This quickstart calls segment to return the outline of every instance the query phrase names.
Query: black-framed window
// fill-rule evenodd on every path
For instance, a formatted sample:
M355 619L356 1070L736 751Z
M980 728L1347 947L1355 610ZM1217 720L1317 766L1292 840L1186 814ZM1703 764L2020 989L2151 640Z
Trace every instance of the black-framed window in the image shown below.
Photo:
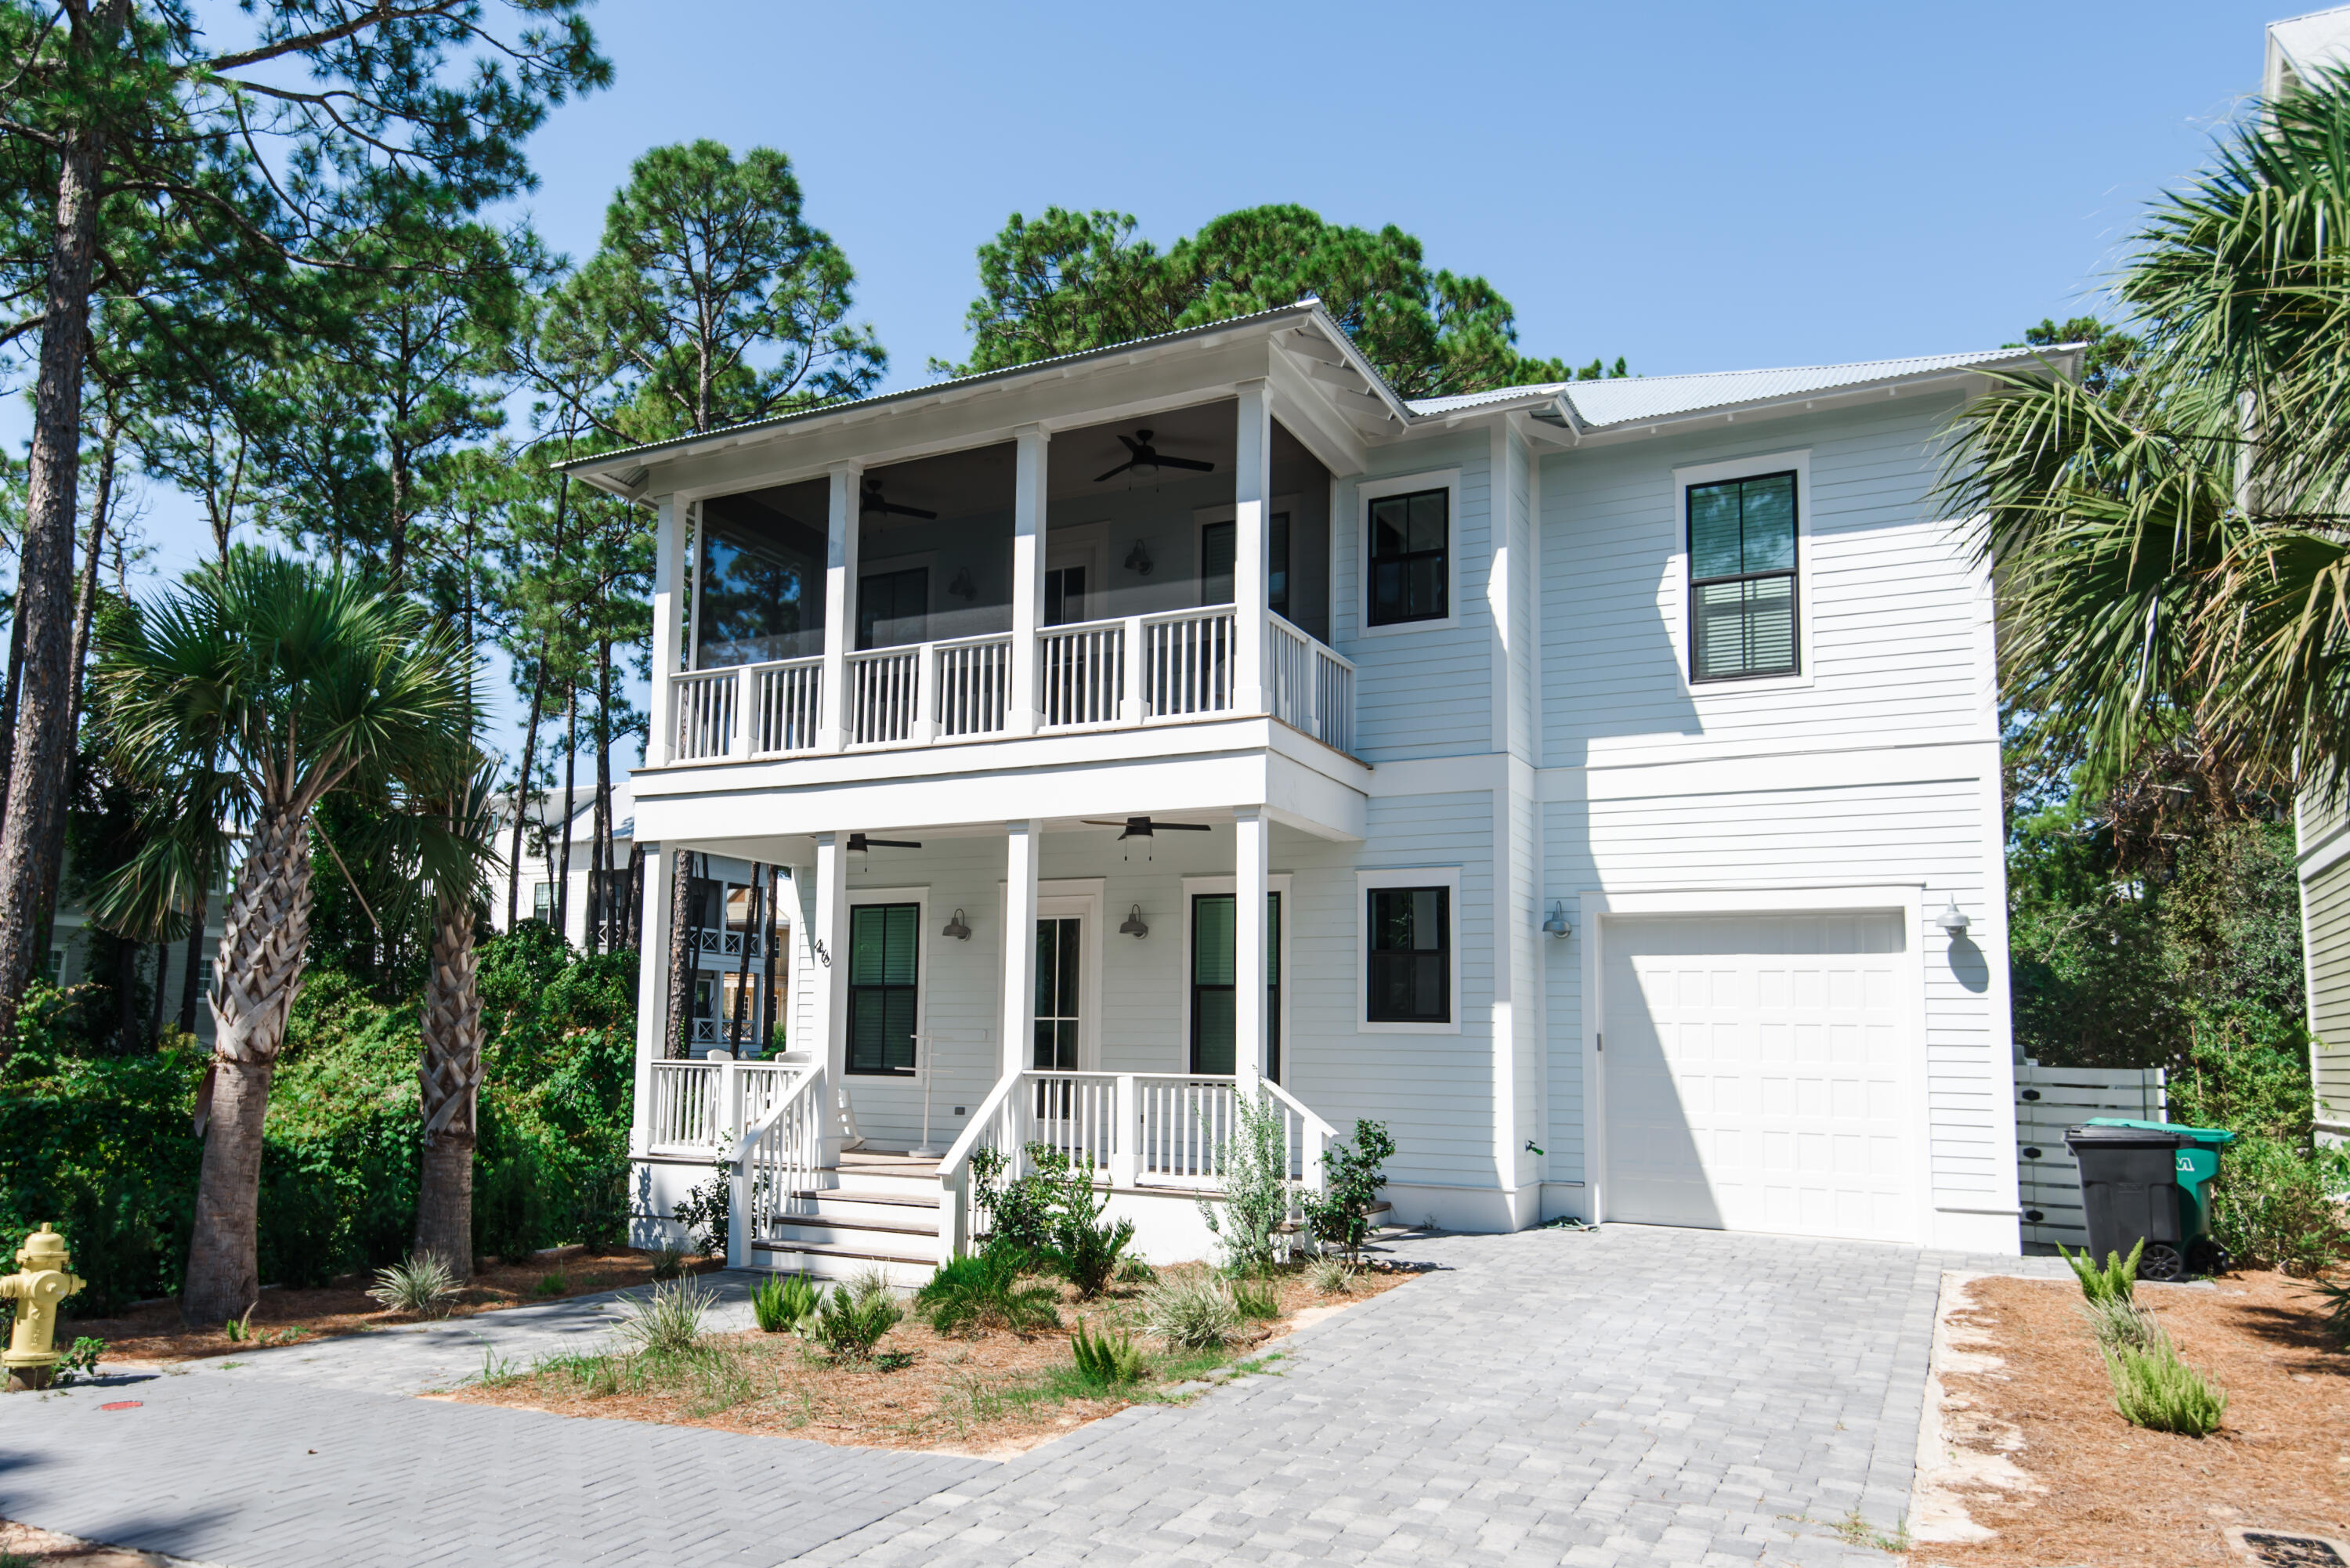
M1271 612L1290 618L1289 565L1290 513L1279 512L1271 514L1268 520L1268 545L1267 607Z
M916 1068L915 1032L920 912L918 903L855 906L851 911L847 1071L862 1075L911 1075Z
M1201 603L1211 605L1235 601L1236 523L1228 521L1203 524L1201 530ZM1268 519L1268 573L1266 584L1266 608L1287 618L1289 611L1289 552L1290 514L1285 511L1272 514Z
M1081 921L1075 918L1045 917L1036 921L1035 1016L1033 1066L1040 1071L1069 1072L1079 1070Z
M1369 503L1371 597L1369 622L1374 627L1446 618L1449 614L1448 557L1450 492L1439 488L1377 498Z
M1232 894L1199 894L1192 898L1191 1073L1228 1075L1236 1072L1236 896ZM1269 892L1266 929L1267 1000L1267 1078L1281 1082L1280 986L1281 897Z
M1437 887L1374 888L1367 891L1368 961L1366 1018L1368 1022L1448 1024L1451 1022L1450 957L1450 888Z
M1796 474L1787 472L1690 487L1687 490L1692 682L1795 673L1798 667Z

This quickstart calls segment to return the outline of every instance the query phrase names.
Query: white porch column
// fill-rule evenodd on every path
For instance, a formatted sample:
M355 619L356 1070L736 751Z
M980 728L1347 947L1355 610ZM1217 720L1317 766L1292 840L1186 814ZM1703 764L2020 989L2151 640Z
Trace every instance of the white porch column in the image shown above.
M1270 711L1263 675L1268 616L1271 420L1268 383L1261 379L1239 383L1235 486L1234 642L1234 711L1244 714Z
M1035 1023L1038 859L1044 826L1040 819L1007 823L1007 856L1002 1017L1002 1073L1008 1077L1033 1065Z
M1033 734L1039 725L1037 629L1041 623L1048 525L1047 462L1049 433L1039 425L1027 425L1015 431L1015 477L1012 571L1012 640L1007 728L1012 734Z
M1235 966L1234 980L1235 1071L1242 1095L1253 1096L1264 1070L1267 1040L1269 820L1261 807L1239 807L1235 813Z
M825 602L825 646L817 741L818 751L840 751L852 730L844 661L856 642L855 611L861 516L861 465L846 462L831 466Z
M840 1146L837 1119L829 1111L845 1082L848 919L846 882L847 859L843 836L827 833L815 836L816 857L813 878L809 951L811 959L811 1029L815 1038L803 1046L823 1064L827 1100L823 1154L826 1164L837 1164Z
M673 854L665 844L650 843L645 846L645 889L639 959L639 996L630 1145L632 1158L645 1158L650 1143L649 1119L653 1113L653 1063L666 1054L668 1034L670 898L668 892Z
M655 550L649 717L648 764L657 767L674 760L676 727L671 703L671 675L683 667L684 570L688 508L673 495L662 495L656 500Z

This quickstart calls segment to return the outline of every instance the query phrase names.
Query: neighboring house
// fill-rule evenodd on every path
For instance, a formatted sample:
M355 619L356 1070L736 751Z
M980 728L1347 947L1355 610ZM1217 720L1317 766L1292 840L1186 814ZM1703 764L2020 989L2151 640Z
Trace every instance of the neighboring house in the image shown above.
M2317 1135L2325 1142L2350 1142L2350 825L2340 801L2328 798L2324 791L2314 790L2302 794L2296 806L2298 867Z
M766 961L770 950L780 954L788 943L792 913L787 881L779 898L768 887L781 870L716 853L698 854L689 908L689 948L699 956L690 1005L691 1050L697 1054L725 1047L757 1054L759 1041L775 1039L789 1012L789 966ZM610 808L614 818L613 883L606 893L595 875L595 805L591 788L575 792L569 830L557 855L568 881L562 933L574 948L586 948L592 933L620 947L633 947L642 917L642 870L635 862L630 785L625 779L614 781ZM556 880L546 851L554 836L541 827L562 815L563 792L551 789L528 797L516 894L516 916L553 922L556 908ZM505 929L505 877L494 876L490 898L494 926ZM510 841L512 796L501 805L497 842L502 864ZM771 914L777 921L774 934L766 929Z
M61 988L114 980L112 975L97 972L90 938L94 933L83 905L68 892L61 892L42 970L43 977ZM166 1029L178 1025L189 961L188 937L165 944L140 945L137 982L152 990L161 983L161 1021ZM224 926L224 884L217 877L206 898L204 934L196 952L197 999L193 1032L200 1042L210 1044L215 1029L207 1001L213 963ZM60 888L70 888L73 880L69 857Z
M2325 70L2338 69L2350 62L2350 7L2336 7L2272 23L2266 27L2262 98L2272 101L2303 86Z
M1992 369L2040 365L2029 350L1536 387L1408 403L1398 398L1316 303L572 463L571 472L658 515L650 756L631 783L651 889L682 850L793 868L793 1054L758 1065L673 1060L662 897L647 896L636 1145L639 1214L664 1216L712 1158L736 1159L737 1262L832 1270L878 1256L914 1274L970 1237L972 1149L1046 1141L1091 1161L1156 1256L1206 1251L1192 1193L1217 1189L1238 1097L1269 1088L1302 1179L1361 1116L1391 1128L1387 1193L1401 1220L1501 1231L1564 1215L2016 1252L2019 1241L1991 589L1986 570L1931 498L1943 425Z

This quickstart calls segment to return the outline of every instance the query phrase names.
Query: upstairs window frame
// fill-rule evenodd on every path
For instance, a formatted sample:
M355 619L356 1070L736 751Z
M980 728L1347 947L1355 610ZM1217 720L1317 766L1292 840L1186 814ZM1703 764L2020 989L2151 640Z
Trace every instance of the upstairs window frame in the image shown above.
M1453 468L1360 481L1355 487L1357 527L1357 636L1362 638L1390 637L1459 628L1462 619L1461 574L1464 539L1461 469ZM1443 491L1446 520L1441 575L1444 614L1378 622L1377 586L1374 561L1376 533L1374 519L1376 502L1430 491Z
M1754 694L1813 688L1816 666L1814 516L1810 475L1812 452L1807 447L1675 468L1671 472L1672 510L1667 524L1666 544L1671 563L1668 592L1660 597L1682 688L1691 700L1702 703L1740 699ZM1690 534L1690 492L1729 482L1762 479L1790 472L1794 475L1794 669L1763 673L1709 677L1697 674L1696 619L1699 584L1715 579L1694 579Z

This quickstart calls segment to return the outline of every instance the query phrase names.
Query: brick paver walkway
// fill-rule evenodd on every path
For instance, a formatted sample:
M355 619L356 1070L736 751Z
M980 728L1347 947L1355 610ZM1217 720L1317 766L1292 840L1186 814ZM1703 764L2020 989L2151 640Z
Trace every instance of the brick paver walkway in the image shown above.
M241 1568L410 1568L432 1563L920 1564L1444 1562L1451 1563L1884 1563L1829 1531L1850 1510L1887 1532L1906 1508L1936 1289L1946 1266L2046 1272L2038 1261L1970 1259L1885 1247L1612 1226L1604 1231L1407 1240L1394 1249L1442 1270L1284 1340L1284 1376L1247 1378L1180 1407L1134 1408L1004 1464L509 1410L410 1397L480 1369L484 1345L442 1330L296 1346L134 1386L0 1400L0 1514L69 1533ZM511 1360L595 1335L610 1314L576 1303L496 1314L471 1324Z

